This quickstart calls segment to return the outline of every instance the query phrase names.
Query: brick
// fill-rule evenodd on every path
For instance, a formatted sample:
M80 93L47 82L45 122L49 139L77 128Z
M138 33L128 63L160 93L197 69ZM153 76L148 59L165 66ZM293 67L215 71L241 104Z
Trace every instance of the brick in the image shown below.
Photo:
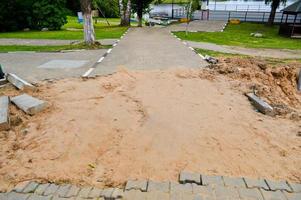
M7 78L8 81L16 87L21 90L34 90L36 89L33 85L22 79L16 75L11 73L8 73Z
M244 188L240 188L238 189L240 197L243 200L264 200L263 197L258 188L252 188L248 189Z
M103 191L104 190L102 190L98 188L93 188L89 193L88 197L91 198L96 198L100 197Z
M216 186L214 189L216 197L216 200L234 200L239 199L239 195L238 190L237 188L229 188L221 186Z
M16 185L12 191L19 192L19 193L23 192L23 191L30 182L31 181L24 181L26 182L22 182Z
M119 199L123 197L124 195L124 193L122 189L116 188L115 188L112 193L111 196L112 199Z
M39 195L43 195L45 191L50 184L48 183L44 183L46 184L41 184L36 188L35 193Z
M148 192L153 191L169 192L170 188L170 182L159 182L149 181L148 184Z
M284 194L284 193L279 190L275 191L268 191L261 189L260 190L264 198L264 200L287 200Z
M269 190L269 188L264 179L256 179L244 178L247 188L261 188L267 190Z
M35 191L39 184L36 182L31 182L24 188L23 193L33 193Z
M92 189L92 187L84 187L86 188L82 188L78 194L78 196L84 198L88 198L89 196L89 194Z
M257 110L264 114L272 116L275 114L274 111L273 107L268 104L268 103L264 101L254 94L253 93L249 93L245 95L248 97L248 98L252 103Z
M239 178L227 177L223 177L223 178L225 185L226 186L231 187L246 188L246 185L243 179L244 178Z
M125 190L139 190L143 192L146 192L147 190L147 184L148 184L146 180L139 180L135 181L133 180L129 180L126 185Z
M221 176L212 176L202 175L202 185L215 185L224 186L224 184L223 180Z
M52 198L52 196L43 196L35 194L34 194L30 196L28 200L51 200Z
M72 197L77 196L80 190L80 188L74 185L72 185L70 189L66 195L66 198L68 198Z
M67 195L71 187L71 185L69 184L65 185L63 185L58 188L60 189L58 189L56 194L57 194L58 197L67 197Z
M182 183L192 183L201 184L201 174L197 173L193 173L182 171L180 174L179 178L179 182Z
M275 191L278 190L285 190L289 192L292 192L292 190L288 185L286 182L287 181L276 181L278 182L274 181L266 180L266 182L271 190Z
M7 130L10 128L9 119L9 98L6 96L1 96L0 99L0 131Z
M194 194L198 194L201 198L206 200L213 199L214 197L214 192L212 188L212 186L201 186L196 184L192 184L193 195Z
M292 193L284 192L284 193L288 200L301 200L301 193Z
M57 191L59 187L58 185L54 184L50 184L46 189L44 192L45 197L46 196L50 195L54 195Z
M46 102L33 97L26 94L24 94L11 98L11 100L15 105L26 113L30 115L33 115L37 113L42 111L43 110L47 107L47 103Z
M25 194L14 192L10 192L9 194L8 192L7 199L8 200L27 200L30 196L32 194Z
M139 190L128 190L130 191L125 191L124 195L123 200L147 200L147 192L143 192Z
M179 192L188 193L192 193L192 184L180 184L171 182L170 185L170 192Z
M300 192L301 194L301 184L295 183L291 183L289 182L290 187L292 188L293 192L295 192L299 193Z

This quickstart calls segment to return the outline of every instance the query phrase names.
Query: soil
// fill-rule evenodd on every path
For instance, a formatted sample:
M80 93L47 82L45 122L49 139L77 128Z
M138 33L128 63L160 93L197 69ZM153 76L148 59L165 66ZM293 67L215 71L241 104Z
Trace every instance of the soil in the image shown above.
M272 68L267 65L260 67L258 63L248 59L243 61L225 59L219 64L205 70L128 71L122 70L112 75L87 80L75 79L68 79L51 82L43 82L38 86L39 90L31 95L47 101L50 105L48 109L34 116L27 116L11 105L10 112L15 118L12 129L7 132L0 132L0 190L4 191L25 180L33 180L57 182L67 182L80 185L111 186L120 186L130 179L149 179L161 181L166 180L176 181L181 170L196 172L211 175L240 176L255 178L261 177L278 180L283 179L295 182L301 182L301 122L283 116L269 117L255 111L243 93L253 87L260 96L272 103L284 105L296 110L300 109L300 94L294 91L294 76L289 67ZM14 96L20 93L11 87L0 89L1 94Z

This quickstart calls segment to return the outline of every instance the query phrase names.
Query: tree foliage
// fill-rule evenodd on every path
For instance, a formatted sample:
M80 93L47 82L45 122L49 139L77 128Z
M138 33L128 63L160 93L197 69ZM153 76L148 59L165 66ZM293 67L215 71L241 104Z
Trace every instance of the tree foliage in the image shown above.
M94 0L93 3L93 7L96 9L100 9L101 11L105 16L105 17L112 18L119 17L119 11L118 0Z

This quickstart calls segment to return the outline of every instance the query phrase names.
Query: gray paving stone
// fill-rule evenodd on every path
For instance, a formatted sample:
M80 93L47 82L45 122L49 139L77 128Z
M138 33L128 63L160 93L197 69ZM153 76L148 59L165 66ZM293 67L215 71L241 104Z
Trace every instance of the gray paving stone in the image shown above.
M28 200L51 200L52 198L52 196L43 196L35 194L32 194L29 198Z
M200 195L196 194L182 192L178 192L174 191L175 192L171 192L170 195L170 200L196 200L200 198Z
M269 188L264 179L256 179L244 178L247 188L261 188L267 190L269 190Z
M103 190L101 196L105 198L106 199L111 199L112 193L113 195L114 188L106 188L104 189Z
M223 180L221 176L212 176L202 175L202 185L217 185L224 186L224 184Z
M100 197L103 191L103 190L98 188L94 188L89 192L88 197L91 198L96 198Z
M212 186L208 185L209 186L201 186L196 184L192 184L193 194L197 194L200 196L197 198L201 198L205 200L209 200L214 199L215 195L214 194L214 190L213 192Z
M7 200L27 200L30 196L32 194L26 194L14 192L10 192L9 194L8 192Z
M16 185L12 191L19 192L19 193L23 191L30 182L31 181L24 181L26 182L22 182Z
M44 193L44 192L50 184L48 183L44 183L46 184L41 184L36 188L35 193L39 195L43 195Z
M10 73L8 73L7 78L8 81L16 87L21 90L25 90L23 89L30 90L35 90L35 87L31 84L17 76L17 75Z
M171 194L173 192L191 193L192 193L192 184L188 183L189 184L180 184L172 182L170 184L170 190Z
M142 192L139 190L128 190L130 191L125 191L124 195L123 200L146 200L147 198L147 192Z
M7 200L7 193L0 193L0 200Z
M50 184L46 189L44 192L45 197L46 196L50 195L54 195L57 191L59 187L58 185L54 184Z
M220 186L215 186L214 189L215 194L216 198L216 200L237 200L239 199L239 195L238 190L237 188L232 188Z
M260 190L264 198L264 200L287 200L287 199L282 191L279 190L275 191L268 191L261 189Z
M161 182L149 181L148 183L148 187L147 191L150 192L150 191L154 191L169 192L170 188L170 182Z
M170 197L169 193L164 192L160 191L150 191L152 192L147 192L147 194L146 199L149 200L169 200L170 198Z
M67 197L67 195L71 187L71 185L70 184L67 184L60 186L58 190L57 189L57 193L56 193L58 197Z
M6 96L1 96L0 99L0 131L7 130L10 128L9 119L9 98Z
M292 190L288 185L286 182L287 181L276 181L266 180L266 182L271 190L275 191L278 190L285 190L289 192L292 192Z
M125 190L139 190L144 192L147 191L147 187L148 183L146 180L129 180L126 185Z
M289 182L290 187L293 189L293 192L301 193L301 182L300 184L296 183L291 183Z
M24 94L11 98L11 100L15 105L26 113L30 115L33 115L39 112L40 112L46 108L47 104L46 102L33 97L26 94Z
M179 182L182 183L192 183L201 184L201 174L197 173L193 173L182 171L180 174L179 178Z
M238 189L240 197L243 200L264 200L262 195L259 189L257 188L249 188L251 189L244 188L240 188Z
M92 189L92 187L85 187L83 188L79 191L78 196L82 198L88 198L89 196L89 194Z
M38 187L39 183L35 182L31 181L33 182L31 182L24 188L23 193L33 193L36 189Z
M223 177L223 178L225 185L225 186L232 187L246 188L246 185L243 179L244 178L239 178L227 177Z
M301 193L292 193L284 192L284 193L288 200L301 200Z
M123 197L124 195L124 194L123 190L118 188L114 188L113 193L112 191L111 198L114 199L119 199Z
M80 188L74 185L72 185L66 196L66 198L68 198L72 197L77 196L80 190Z

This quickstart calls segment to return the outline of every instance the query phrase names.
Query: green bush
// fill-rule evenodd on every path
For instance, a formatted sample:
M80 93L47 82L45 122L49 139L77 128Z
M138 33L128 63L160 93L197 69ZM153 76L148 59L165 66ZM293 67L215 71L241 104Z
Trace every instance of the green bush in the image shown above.
M94 0L93 3L93 5L94 9L98 9L101 10L100 17L103 14L103 15L108 18L112 18L119 17L119 9L118 0Z

